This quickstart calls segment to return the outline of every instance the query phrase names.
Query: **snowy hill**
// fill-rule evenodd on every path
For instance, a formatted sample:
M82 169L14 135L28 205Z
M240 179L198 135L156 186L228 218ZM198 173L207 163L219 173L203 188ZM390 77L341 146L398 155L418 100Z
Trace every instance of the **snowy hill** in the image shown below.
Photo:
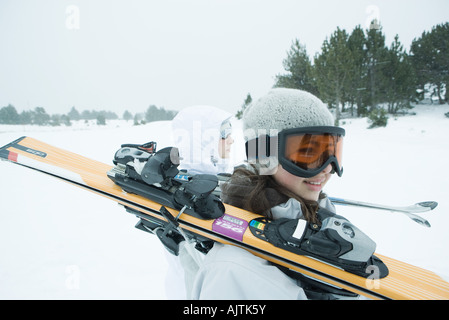
M164 250L157 239L134 228L137 219L112 201L98 196L52 178L2 161L0 165L1 178L0 225L0 299L165 299L164 283L167 266ZM346 217L377 242L377 252L429 269L449 278L449 259L447 252L449 237L446 227L449 223L449 171L447 167L449 152L449 119L443 115L449 111L449 106L421 106L415 107L416 115L390 118L387 128L368 129L367 119L351 119L342 124L346 131L344 158L344 174L342 178L333 177L325 189L330 196L394 205L406 205L427 200L439 201L439 206L432 212L421 214L432 224L432 228L424 228L402 214L338 206L338 213ZM158 142L158 148L171 145L170 122L154 122L138 127L122 121L114 121L105 126L87 125L79 123L66 127L0 126L0 146L21 136L26 135L103 162L110 163L114 153L122 143L142 143L153 140ZM236 132L234 162L243 160L242 137Z

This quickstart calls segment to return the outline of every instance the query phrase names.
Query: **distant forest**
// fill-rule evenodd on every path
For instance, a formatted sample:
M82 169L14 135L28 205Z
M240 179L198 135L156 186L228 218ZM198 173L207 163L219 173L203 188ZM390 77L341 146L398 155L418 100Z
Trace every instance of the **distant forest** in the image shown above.
M411 107L411 103L418 103L427 97L431 103L442 104L449 103L449 22L435 26L429 31L425 31L413 40L409 49L404 48L397 34L390 46L386 42L386 37L379 22L374 20L366 31L357 25L351 32L338 28L324 40L320 51L311 58L308 54L305 45L295 38L283 62L285 73L275 75L274 87L282 87L300 89L313 93L326 103L330 109L334 111L337 126L340 119L347 117L367 117L375 122L373 126L386 126L387 114L395 115L407 112ZM240 118L244 110L252 99L249 93L235 117Z
M63 125L70 126L72 121L76 121L83 120L87 121L92 120L96 120L97 125L105 125L107 120L112 120L119 119L119 117L115 112L109 111L83 110L85 111L80 112L73 106L67 114L48 114L43 107L37 107L32 110L25 110L20 113L19 114L13 105L9 104L10 105L0 108L0 124L28 124L46 126L58 126ZM148 122L164 120L172 120L176 113L176 111L166 110L162 107L158 107L154 105L150 105L145 112L133 114L127 110L122 114L121 119L128 121L133 120L135 125L144 124Z
M413 40L409 49L404 48L397 34L389 46L386 42L386 37L379 22L374 19L367 30L358 25L351 32L338 28L324 40L321 49L313 58L309 57L305 46L298 39L294 39L283 62L284 73L275 75L274 87L282 87L300 89L313 93L326 103L334 112L337 126L340 119L347 117L368 117L374 127L387 125L388 114L395 115L408 112L412 103L417 103L430 96L430 101L439 104L449 103L449 22L435 26L429 31L425 31ZM74 107L66 114L48 114L42 106L18 113L12 104L0 109L0 124L70 125L71 121L96 119L99 125L105 124L107 120L120 118L116 113L108 111L93 111L85 110L80 112ZM124 112L121 118L128 121L133 120L136 125L153 121L171 120L177 113L151 104L144 113L131 114L128 110ZM245 109L253 100L249 92L236 115L240 120Z

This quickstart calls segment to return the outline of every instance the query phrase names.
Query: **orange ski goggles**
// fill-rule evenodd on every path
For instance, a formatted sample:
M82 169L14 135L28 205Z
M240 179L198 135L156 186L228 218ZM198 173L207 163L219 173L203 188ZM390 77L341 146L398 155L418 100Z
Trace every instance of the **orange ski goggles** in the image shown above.
M278 152L279 162L285 170L297 176L308 178L312 177L320 173L330 164L332 165L332 173L337 173L339 177L343 174L342 160L343 138L345 134L345 130L339 127L325 126L319 127L308 127L282 130L278 135L279 150Z

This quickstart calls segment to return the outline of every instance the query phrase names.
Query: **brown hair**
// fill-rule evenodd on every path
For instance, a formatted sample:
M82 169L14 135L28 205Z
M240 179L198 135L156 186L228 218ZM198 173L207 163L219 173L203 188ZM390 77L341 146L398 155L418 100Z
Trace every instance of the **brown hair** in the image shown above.
M225 203L239 207L246 210L272 218L271 208L285 202L290 198L298 200L301 204L302 213L306 221L313 223L319 223L316 213L318 209L318 202L303 199L275 181L272 175L260 175L255 167L253 167L254 171L244 168L240 168L236 169L228 181L222 187L222 199Z

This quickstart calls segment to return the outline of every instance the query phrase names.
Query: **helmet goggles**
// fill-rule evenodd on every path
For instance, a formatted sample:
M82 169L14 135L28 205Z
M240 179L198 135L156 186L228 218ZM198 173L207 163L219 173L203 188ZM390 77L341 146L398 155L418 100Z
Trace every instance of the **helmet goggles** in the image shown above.
M296 176L307 178L315 176L324 170L330 163L332 166L332 173L336 172L340 177L343 173L342 160L343 139L345 132L344 128L329 126L317 126L315 127L306 127L291 129L287 129L279 132L278 137L279 148L278 151L279 162L285 170Z
M230 118L226 118L221 124L220 129L220 135L221 139L226 139L231 133L232 135L232 125L230 121Z

